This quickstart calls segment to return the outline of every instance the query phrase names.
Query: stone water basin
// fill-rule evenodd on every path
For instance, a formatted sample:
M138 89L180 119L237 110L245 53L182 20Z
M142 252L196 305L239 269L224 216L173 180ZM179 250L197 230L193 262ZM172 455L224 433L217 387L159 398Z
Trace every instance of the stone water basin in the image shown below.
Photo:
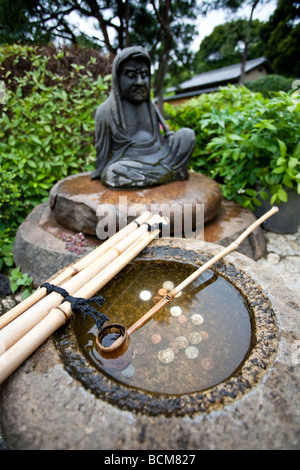
M234 399L252 388L274 357L277 345L277 328L275 316L267 299L253 280L222 259L197 279L131 337L133 352L132 361L122 370L112 370L104 364L95 346L97 331L93 320L87 321L77 315L57 341L57 346L68 371L98 396L119 407L151 414L182 415L195 411L217 409L222 402ZM168 292L168 285L175 286L209 259L203 252L175 248L176 243L157 240L154 245L147 247L139 257L109 283L101 292L105 300L100 310L107 315L112 323L121 323L127 328L151 308L161 295L161 289Z
M109 449L120 450L147 449L151 450L176 449L192 450L209 449L298 449L300 424L298 406L300 395L299 345L300 340L299 313L299 298L278 279L254 261L235 251L217 263L202 281L207 284L203 289L200 282L196 287L201 301L219 281L226 284L246 310L244 317L250 329L245 337L244 350L237 356L239 365L224 379L214 385L197 384L190 392L169 393L165 387L170 383L165 381L163 390L150 388L151 382L134 385L129 381L138 378L138 371L131 377L114 377L107 371L101 371L85 347L93 337L93 333L88 333L83 345L76 329L81 320L74 316L68 324L61 328L47 341L0 387L0 420L6 445L10 449L81 449L86 450ZM221 246L194 240L156 240L135 260L143 263L154 262L183 263L193 269L222 250ZM171 364L155 364L164 371L175 365L175 360L184 359L184 350L180 350ZM212 336L205 340L204 334L201 342L195 345L201 357L203 347L208 348ZM203 324L194 327L203 333L208 327L208 315L202 309ZM176 327L179 317L169 315L170 320ZM203 377L212 373L202 368L197 366ZM149 299L141 302L143 310L147 310ZM151 342L146 347L159 349L160 345ZM185 308L184 297L180 297L180 306ZM193 369L197 359L189 359ZM151 322L156 325L160 324L157 318ZM113 311L108 307L109 318ZM208 282L213 272L213 281ZM158 279L159 287L163 279Z

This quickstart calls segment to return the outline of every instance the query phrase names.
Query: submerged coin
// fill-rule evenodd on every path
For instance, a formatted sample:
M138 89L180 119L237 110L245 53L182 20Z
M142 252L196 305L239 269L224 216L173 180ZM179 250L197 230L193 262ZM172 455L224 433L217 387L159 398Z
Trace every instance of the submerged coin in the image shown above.
M174 360L175 356L175 355L174 351L170 348L168 348L164 350L160 350L158 353L158 357L159 361L165 364L169 364L170 363Z
M167 291L170 290L174 289L174 287L175 287L173 282L171 281L165 281L163 284L163 288L167 290Z
M151 341L155 344L157 344L161 342L162 338L159 334L153 334L151 337Z
M194 346L190 346L186 348L185 353L186 357L189 359L194 359L198 357L199 353L198 349Z
M203 322L203 317L199 314L194 314L191 316L191 320L193 324L197 325L201 325Z
M159 289L158 294L158 295L163 296L165 296L166 295L168 291L167 290L162 288L163 289Z
M140 298L143 300L149 300L151 297L151 293L150 291L144 290L145 291L141 291L140 294Z
M135 373L135 368L131 365L129 365L126 369L122 370L121 373L123 376L128 378L132 377Z
M134 345L133 349L134 353L140 355L138 354L143 354L146 350L146 348L143 343L138 343Z
M193 332L189 334L188 339L192 344L199 344L202 340L202 335L198 332Z
M178 306L174 306L170 308L170 311L171 315L176 317L181 315L182 311L182 309Z
M182 291L179 291L181 292L177 292L179 293L175 295L175 298L177 298L181 296L182 295Z
M174 352L176 355L180 350L180 349L179 345L174 342L170 343L170 346L171 348Z
M155 304L159 302L162 298L161 296L154 296L153 299L153 303Z
M207 371L211 370L213 369L215 365L215 361L212 358L208 357L203 359L202 359L200 363L202 368Z
M180 336L176 338L174 342L180 349L183 349L187 347L189 343L188 339L186 339L188 338L184 336Z
M205 340L206 340L210 337L209 336L208 332L204 331L201 330L200 333L202 335L202 339Z
M186 323L188 320L187 316L182 314L182 316L181 314L178 318L178 322L182 324Z

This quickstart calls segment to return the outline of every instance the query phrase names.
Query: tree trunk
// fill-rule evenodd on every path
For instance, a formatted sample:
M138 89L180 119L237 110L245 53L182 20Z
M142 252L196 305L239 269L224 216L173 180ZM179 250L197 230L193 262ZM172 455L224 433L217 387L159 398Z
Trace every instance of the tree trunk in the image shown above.
M157 97L157 106L160 112L162 113L163 109L163 103L164 79L166 75L168 68L170 52L170 49L165 48L160 55L159 64L159 66L156 75L154 85L154 95L156 99Z
M250 41L251 33L252 20L254 11L256 7L259 2L259 0L255 0L252 5L250 16L248 21L246 34L245 45L243 53L243 57L241 67L241 73L239 81L239 83L244 83L245 79L245 68L248 57L248 46Z
M91 12L91 16L95 17L98 20L100 28L102 32L104 39L105 44L108 50L111 54L115 54L115 51L111 44L107 30L106 24L104 19L102 15L96 0L86 0L88 5L89 5Z
M172 44L173 36L172 31L170 26L171 0L165 0L164 10L164 14L162 15L159 10L156 6L154 0L152 0L151 3L154 9L157 19L161 26L162 48L161 52L159 56L159 64L154 84L154 94L157 99L157 107L161 113L163 109L163 96L164 86L163 88L164 81L168 68L170 53L172 49Z

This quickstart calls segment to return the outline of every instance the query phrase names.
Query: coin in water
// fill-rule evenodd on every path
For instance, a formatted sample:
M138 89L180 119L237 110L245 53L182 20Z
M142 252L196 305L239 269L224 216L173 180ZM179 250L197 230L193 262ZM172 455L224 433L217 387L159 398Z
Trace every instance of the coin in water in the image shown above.
M159 302L162 298L161 296L154 296L153 299L153 303L155 304Z
M146 290L142 291L140 293L140 297L142 300L146 300L145 301L150 299L151 297L151 292Z
M182 309L178 306L174 306L170 308L170 311L171 315L176 317L181 315L182 311Z
M163 289L159 289L158 291L158 295L163 296L165 296L166 295L168 291L167 290L162 288Z
M160 343L162 339L161 335L157 334L153 334L151 337L151 341L155 344L156 344Z
M200 333L202 336L202 338L204 341L208 339L209 337L209 333L205 331L200 331Z
M188 339L186 339L188 338L184 336L180 336L176 338L174 342L180 349L183 349L187 347L189 343Z
M201 325L203 322L203 317L199 314L194 314L191 316L191 320L193 324L197 325Z
M183 324L187 322L188 320L187 316L182 314L183 315L180 315L177 319L179 323Z
M163 288L167 290L168 291L172 290L175 287L173 282L171 281L165 281L163 284Z
M194 346L190 346L185 349L185 354L188 359L193 359L197 358L199 353L198 349Z
M180 350L180 349L179 345L174 342L176 341L170 343L171 350L172 349L174 352L176 355Z
M129 365L126 369L122 370L121 373L123 376L128 378L132 377L135 373L135 368L131 365Z
M174 360L175 356L175 355L174 351L170 348L168 348L164 350L160 350L158 353L158 357L159 361L165 364L169 364L170 363Z
M146 351L146 347L142 343L138 343L134 345L133 350L135 354L142 354Z
M207 358L203 358L200 363L202 368L207 371L209 371L213 369L215 365L215 361L212 358L208 357Z
M178 292L175 296L175 298L177 298L181 296L182 295L182 291Z
M188 338L190 342L190 343L195 344L199 344L202 340L202 335L198 332L195 331L195 332L190 333L188 337Z

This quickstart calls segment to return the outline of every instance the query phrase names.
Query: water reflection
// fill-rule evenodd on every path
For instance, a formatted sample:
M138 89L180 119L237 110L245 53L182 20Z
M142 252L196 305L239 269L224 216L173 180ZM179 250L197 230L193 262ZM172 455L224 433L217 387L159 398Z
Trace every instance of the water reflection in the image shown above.
M133 350L133 356L129 365L118 371L105 370L104 372L116 380L131 386L151 392L175 394L189 393L206 389L224 380L232 374L243 360L250 346L251 330L249 314L243 298L232 284L208 270L197 279L169 304L163 308L139 330L131 336L131 346ZM110 282L101 292L105 300L100 310L109 317L111 322L120 323L128 327L148 311L162 294L162 289L169 291L195 271L196 267L175 262L157 261L137 261L131 264ZM75 325L75 330L80 345L92 363L103 372L103 362L95 349L95 340L98 330L90 321L84 321L77 315Z

